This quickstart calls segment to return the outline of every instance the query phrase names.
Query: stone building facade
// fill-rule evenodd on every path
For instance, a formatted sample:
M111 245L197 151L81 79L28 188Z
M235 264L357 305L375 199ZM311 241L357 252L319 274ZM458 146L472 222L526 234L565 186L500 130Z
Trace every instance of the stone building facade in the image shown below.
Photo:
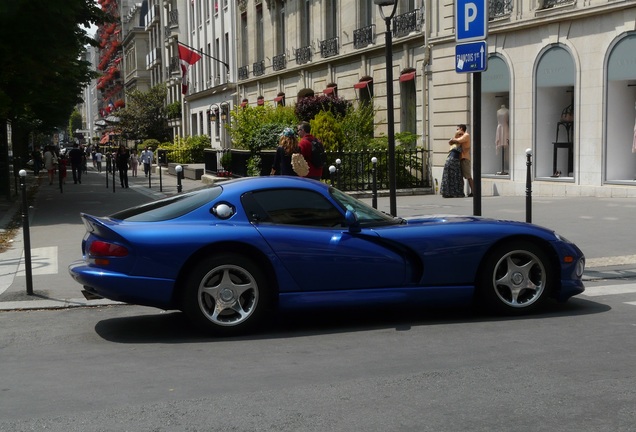
M440 179L448 148L448 140L460 122L473 132L476 109L481 116L479 136L473 136L474 147L479 146L482 195L520 195L526 191L526 150L532 151L533 194L537 195L636 196L636 3L632 0L488 0L488 69L480 74L481 92L475 95L475 74L456 73L455 0L399 0L391 24L395 131L419 134L418 144L431 151L431 178ZM291 104L305 94L334 94L352 101L374 100L376 135L387 133L387 94L385 44L386 25L379 8L372 0L149 0L145 29L149 46L147 62L151 85L168 82L169 102L182 101L184 114L174 129L177 135L210 134L213 147L230 147L220 113L245 104ZM178 66L177 41L183 42L209 55L189 70L190 92L181 96L181 78ZM508 132L504 140L496 132L501 121L496 118L503 105L507 110ZM390 6L381 8L385 14L391 13Z

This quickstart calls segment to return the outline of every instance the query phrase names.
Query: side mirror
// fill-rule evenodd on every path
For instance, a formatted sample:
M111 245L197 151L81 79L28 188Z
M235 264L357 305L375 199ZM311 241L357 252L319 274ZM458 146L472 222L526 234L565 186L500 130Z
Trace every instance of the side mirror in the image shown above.
M350 210L347 210L345 215L345 219L346 223L349 228L349 232L352 233L357 233L361 231L360 227L356 213Z

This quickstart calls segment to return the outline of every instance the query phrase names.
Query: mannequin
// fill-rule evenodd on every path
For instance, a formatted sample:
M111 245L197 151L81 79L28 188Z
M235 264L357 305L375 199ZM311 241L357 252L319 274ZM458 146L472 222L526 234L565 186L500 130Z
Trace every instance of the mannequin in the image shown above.
M505 172L505 160L504 156L505 150L509 145L509 111L504 103L497 112L497 121L498 123L496 131L496 137L495 141L497 154L500 148L502 157L501 162L501 171L496 174L502 175L506 175L509 173Z

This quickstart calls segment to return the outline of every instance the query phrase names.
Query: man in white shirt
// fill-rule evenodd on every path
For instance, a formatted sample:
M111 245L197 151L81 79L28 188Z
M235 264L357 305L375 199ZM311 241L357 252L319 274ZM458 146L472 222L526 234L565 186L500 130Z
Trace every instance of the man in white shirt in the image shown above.
M150 169L153 162L153 154L152 150L148 147L147 146L145 150L141 152L140 157L140 162L143 163L144 171L146 177L148 177L149 172L150 174Z

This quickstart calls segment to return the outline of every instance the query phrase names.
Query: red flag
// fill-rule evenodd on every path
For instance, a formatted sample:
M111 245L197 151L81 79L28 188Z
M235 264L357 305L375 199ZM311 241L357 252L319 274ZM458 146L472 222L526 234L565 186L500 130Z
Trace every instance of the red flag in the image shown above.
M182 74L182 94L186 95L188 91L187 72L189 67L193 65L202 58L197 52L180 43L178 45L180 63Z

